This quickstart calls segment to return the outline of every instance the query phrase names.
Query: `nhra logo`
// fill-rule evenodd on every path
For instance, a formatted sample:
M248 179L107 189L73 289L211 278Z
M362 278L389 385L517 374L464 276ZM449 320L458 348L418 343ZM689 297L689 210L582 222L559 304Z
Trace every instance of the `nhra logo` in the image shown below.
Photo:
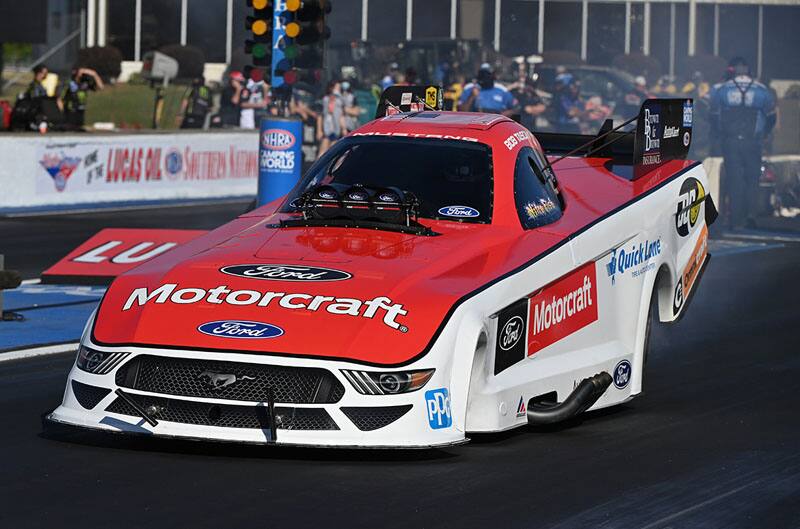
M466 206L455 205L457 206L448 206L440 208L437 212L441 215L449 217L468 218L472 218L480 216L479 210Z
M79 166L81 161L81 157L70 157L63 154L59 155L55 155L45 154L40 162L40 164L47 172L53 180L55 187L58 192L63 192L69 178Z
M289 265L257 264L253 265L234 265L221 268L220 272L230 275L247 278L277 281L296 281L300 282L315 281L338 281L353 278L350 273L333 269L326 268Z
M275 150L287 150L294 146L296 142L295 136L289 131L281 129L267 129L262 134L262 144L264 148Z
M284 331L279 327L270 324L259 322L231 320L227 321L222 320L204 323L198 327L198 331L206 335L219 337L236 338L255 339L274 338L283 335Z
M676 213L676 231L682 237L687 236L698 220L702 201L705 197L705 191L701 183L696 178L688 177L681 186Z
M441 388L425 392L427 419L428 417L429 426L433 429L449 428L452 424L452 419L449 394L447 388Z

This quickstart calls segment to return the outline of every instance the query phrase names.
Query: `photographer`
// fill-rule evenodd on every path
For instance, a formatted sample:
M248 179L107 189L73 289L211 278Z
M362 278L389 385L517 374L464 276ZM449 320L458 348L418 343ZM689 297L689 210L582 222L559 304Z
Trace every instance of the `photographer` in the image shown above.
M205 84L205 79L201 76L192 80L192 87L187 91L182 100L180 114L183 118L179 128L186 129L201 129L205 126L206 117L212 105L211 94L209 89Z
M71 73L71 78L64 91L62 96L65 124L68 129L79 130L84 127L86 104L89 91L103 90L104 86L102 80L95 70L88 68L74 68Z

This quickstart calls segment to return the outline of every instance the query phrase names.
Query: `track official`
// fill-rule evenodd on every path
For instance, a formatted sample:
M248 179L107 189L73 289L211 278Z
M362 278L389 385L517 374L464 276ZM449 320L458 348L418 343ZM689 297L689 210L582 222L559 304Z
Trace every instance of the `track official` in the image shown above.
M727 72L728 80L713 87L710 97L711 126L712 142L717 141L724 158L724 183L730 201L728 227L737 228L753 224L755 200L760 172L763 144L776 122L775 100L771 91L763 84L753 78L744 59L738 57L731 60Z

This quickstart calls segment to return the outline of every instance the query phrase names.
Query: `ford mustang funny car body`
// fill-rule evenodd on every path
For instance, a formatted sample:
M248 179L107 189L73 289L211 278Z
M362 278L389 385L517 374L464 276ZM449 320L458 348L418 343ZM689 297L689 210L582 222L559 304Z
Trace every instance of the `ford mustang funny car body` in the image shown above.
M708 260L706 227L716 216L702 165L684 160L692 133L692 100L652 100L645 103L631 133L604 128L598 136L535 135L503 115L395 110L355 131L322 156L287 197L257 209L117 277L86 327L62 403L48 418L52 422L116 432L259 443L362 447L433 447L465 442L469 432L496 432L532 423L549 423L627 401L641 392L650 325L681 317Z

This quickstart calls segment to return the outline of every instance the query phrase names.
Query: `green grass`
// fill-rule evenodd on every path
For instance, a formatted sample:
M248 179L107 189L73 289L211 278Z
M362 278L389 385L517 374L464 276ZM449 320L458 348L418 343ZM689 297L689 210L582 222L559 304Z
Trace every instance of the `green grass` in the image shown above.
M119 84L112 86L108 86L102 91L90 93L88 97L86 116L87 125L97 122L113 122L119 128L151 128L155 96L155 90L146 85L130 84ZM164 104L160 128L167 129L176 128L175 118L180 110L180 101L187 88L180 86L170 86L164 92Z

